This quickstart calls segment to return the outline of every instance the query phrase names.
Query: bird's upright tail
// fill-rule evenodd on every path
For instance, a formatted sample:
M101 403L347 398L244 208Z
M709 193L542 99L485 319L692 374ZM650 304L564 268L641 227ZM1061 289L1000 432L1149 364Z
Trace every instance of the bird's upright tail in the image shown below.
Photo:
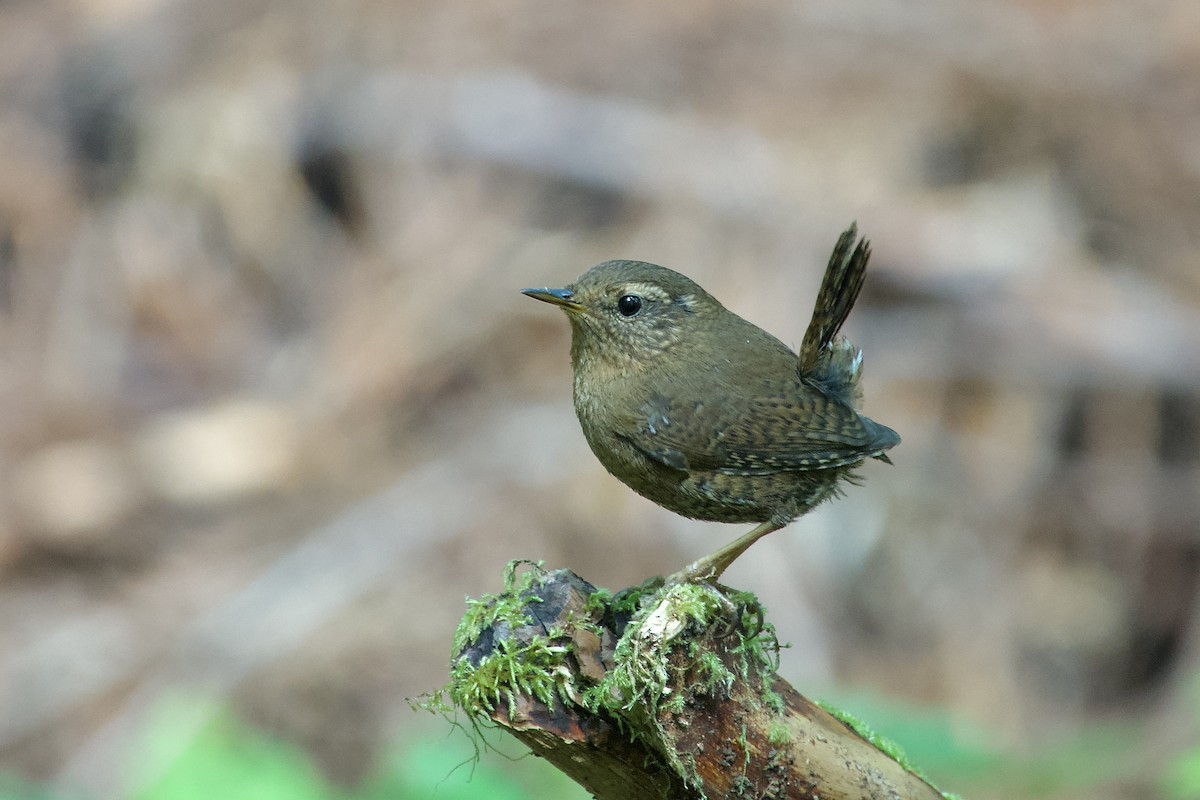
M858 380L861 363L861 352L847 341L838 337L838 333L860 293L870 252L870 244L865 238L858 239L856 223L852 225L840 236L833 250L819 290L812 318L805 333L799 352L799 370L801 375L857 407L861 398Z

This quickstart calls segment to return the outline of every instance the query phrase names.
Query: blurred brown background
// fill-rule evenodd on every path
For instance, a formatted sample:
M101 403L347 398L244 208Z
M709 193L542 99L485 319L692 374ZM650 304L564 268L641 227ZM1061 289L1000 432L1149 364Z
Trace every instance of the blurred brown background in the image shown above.
M791 343L799 342L830 246L851 219L874 241L875 259L848 333L865 352L866 413L904 435L893 466L867 465L866 484L754 547L726 576L761 595L785 642L782 673L804 692L849 688L941 710L990 747L1020 755L1103 723L1134 731L1127 764L1062 797L1157 797L1158 775L1200 730L1191 691L1200 659L1200 5L1191 0L1075 0L578 3L553 0L495 3L250 0L16 0L0 8L0 771L109 796L132 790L126 770L136 732L161 696L181 689L224 698L256 725L301 742L332 779L352 786L395 733L418 723L403 699L440 684L463 597L498 590L505 561L532 557L616 589L674 569L741 533L741 527L687 522L653 506L608 477L589 452L571 412L567 325L561 314L517 294L524 286L561 285L604 258L637 257L685 271L734 310Z

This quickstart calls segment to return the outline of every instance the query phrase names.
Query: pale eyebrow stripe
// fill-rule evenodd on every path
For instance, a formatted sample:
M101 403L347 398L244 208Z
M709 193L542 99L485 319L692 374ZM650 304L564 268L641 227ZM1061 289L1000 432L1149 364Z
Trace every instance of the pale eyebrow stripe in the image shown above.
M660 287L652 284L637 282L624 284L622 294L636 294L646 298L661 301L667 301L671 299L668 293L664 292Z

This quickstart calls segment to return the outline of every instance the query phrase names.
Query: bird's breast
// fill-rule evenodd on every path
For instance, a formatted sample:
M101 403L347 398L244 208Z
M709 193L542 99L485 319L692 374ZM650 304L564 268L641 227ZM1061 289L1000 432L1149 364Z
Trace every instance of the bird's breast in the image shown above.
M574 405L579 422L591 449L608 471L638 491L642 491L645 483L651 480L657 466L631 443L638 431L626 429L637 423L636 387L631 391L630 379L601 382L577 376L574 385Z

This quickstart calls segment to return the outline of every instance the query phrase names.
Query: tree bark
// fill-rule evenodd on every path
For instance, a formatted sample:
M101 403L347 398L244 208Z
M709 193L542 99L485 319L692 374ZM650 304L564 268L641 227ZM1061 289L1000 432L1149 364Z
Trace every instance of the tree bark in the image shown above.
M660 798L790 798L812 800L941 800L944 795L851 726L801 695L775 673L775 637L752 596L705 586L639 587L610 596L567 570L546 572L536 567L518 577L512 567L504 594L474 602L458 633L449 694L467 713L494 721L601 800Z

